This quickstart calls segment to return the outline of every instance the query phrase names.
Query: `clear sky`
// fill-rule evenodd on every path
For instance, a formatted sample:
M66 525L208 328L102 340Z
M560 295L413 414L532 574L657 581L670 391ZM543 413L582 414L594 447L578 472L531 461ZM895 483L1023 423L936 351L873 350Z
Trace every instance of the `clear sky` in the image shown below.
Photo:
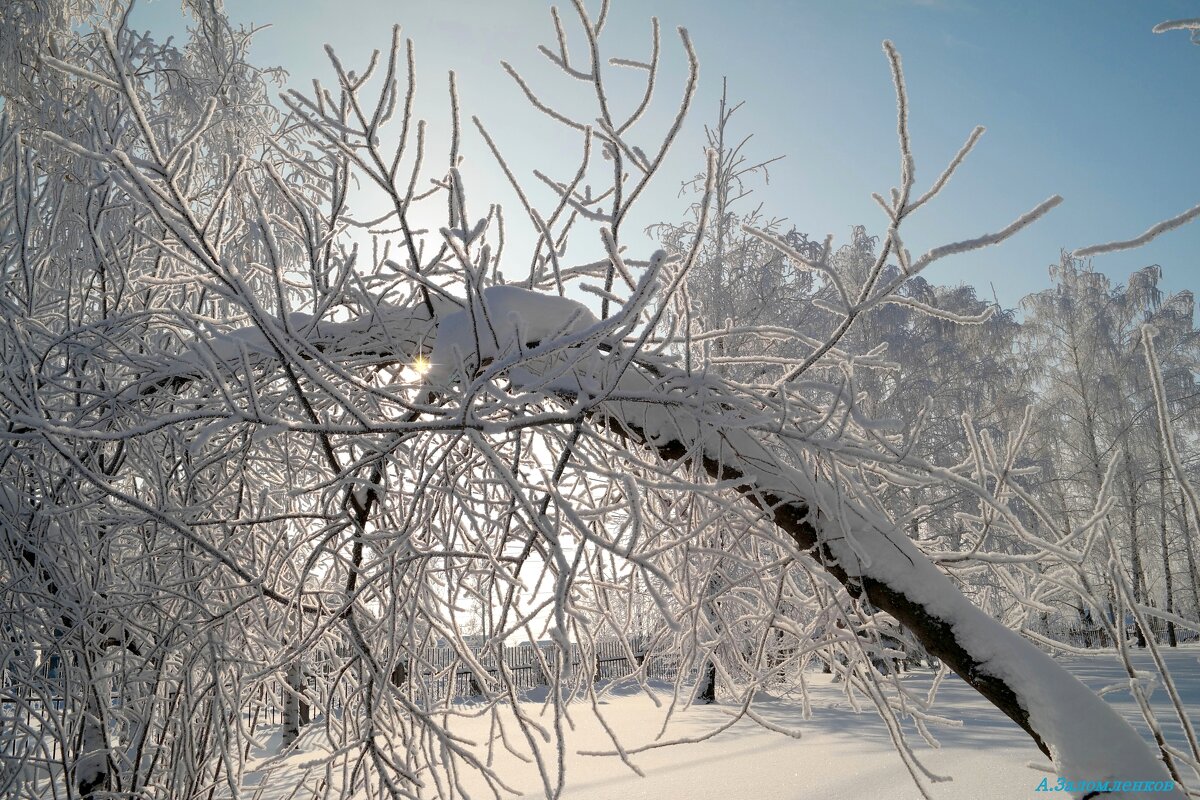
M676 197L679 183L702 168L703 124L714 119L723 75L734 98L746 101L735 131L752 135L751 157L785 156L756 195L770 215L784 217L816 238L830 232L843 242L856 222L880 234L885 220L869 196L897 184L894 98L881 41L890 37L901 51L908 81L918 192L934 179L976 123L989 131L941 198L911 219L905 241L914 254L936 245L998 229L1053 193L1067 201L1038 225L1004 245L933 267L925 276L938 283L970 283L1007 306L1048 285L1047 266L1058 260L1058 250L1129 237L1200 202L1200 103L1195 102L1200 51L1183 32L1152 35L1152 25L1167 19L1200 16L1200 2L1091 0L614 0L606 55L645 57L651 15L661 19L667 65L648 126L660 130L671 116L683 74L675 26L688 27L701 61L701 81L696 107L655 191L645 197L638 222L681 220L687 202ZM316 77L332 83L322 45L333 44L347 65L362 64L373 48L386 48L394 22L416 43L420 113L429 119L432 133L444 129L446 71L456 69L464 111L482 117L521 176L542 164L564 173L579 153L577 139L539 118L498 64L506 58L538 85L561 88L563 80L534 48L553 39L548 2L538 0L224 0L235 22L271 24L256 37L254 60L285 67L299 90ZM1167 290L1200 289L1200 221L1135 251L1097 257L1096 267L1121 282L1131 270L1156 262L1164 267ZM169 34L181 28L177 1L142 2L133 25ZM474 205L499 200L514 220L517 209L497 177L476 180ZM479 136L467 131L467 158L486 166Z

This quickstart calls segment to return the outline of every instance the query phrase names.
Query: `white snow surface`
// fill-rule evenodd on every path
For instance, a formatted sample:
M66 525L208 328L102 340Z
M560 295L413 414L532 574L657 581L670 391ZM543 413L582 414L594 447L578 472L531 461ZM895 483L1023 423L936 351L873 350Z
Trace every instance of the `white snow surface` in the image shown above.
M813 715L805 721L799 698L759 696L755 707L768 721L800 732L798 739L771 732L745 719L712 739L651 750L631 757L646 777L636 776L616 758L581 755L578 751L612 751L611 741L583 703L570 705L575 728L567 731L565 799L576 800L866 800L876 798L907 800L921 798L873 709L854 712L839 685L823 674L809 673ZM939 713L962 722L961 727L935 728L941 747L929 747L906 725L916 756L929 771L952 780L924 784L933 800L1015 800L1065 796L1063 792L1036 791L1043 778L1053 788L1058 779L1026 735L960 679L950 676L939 691ZM320 724L316 724L288 752L276 756L278 736L261 750L243 785L244 796L265 800L306 799L325 781ZM656 697L661 707L641 692L619 687L602 699L599 708L628 749L654 742L670 699L669 687L659 685ZM727 721L734 707L722 704L676 711L663 739L702 736ZM1093 690L1121 681L1124 674L1112 651L1063 659L1061 663ZM1191 645L1166 654L1189 707L1200 705L1200 649ZM530 799L546 797L536 770L497 747L494 764L504 779ZM1113 692L1105 698L1119 715L1142 728L1138 708L1127 692ZM453 722L453 730L477 741L487 740L487 718L462 719ZM931 670L917 670L902 679L921 693L933 678ZM531 701L525 709L549 729L549 713ZM1164 726L1171 744L1185 746L1178 724ZM467 788L489 797L479 780L467 778ZM1150 659L1141 652L1134 657L1138 668L1151 669ZM1144 796L1164 798L1173 796L1163 791ZM1133 795L1105 794L1106 799ZM1164 708L1161 694L1154 706Z

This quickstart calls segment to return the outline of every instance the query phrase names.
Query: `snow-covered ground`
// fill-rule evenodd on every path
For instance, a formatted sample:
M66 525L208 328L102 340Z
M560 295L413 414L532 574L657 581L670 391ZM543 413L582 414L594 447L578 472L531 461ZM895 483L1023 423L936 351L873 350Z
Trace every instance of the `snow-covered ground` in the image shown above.
M611 743L583 704L575 707L575 730L568 731L567 798L574 800L725 800L732 797L759 800L859 800L866 797L902 800L921 797L872 707L853 712L840 686L831 684L827 675L809 675L812 717L804 721L798 698L762 698L755 708L770 722L802 732L799 740L773 732L746 720L706 741L653 750L632 757L646 777L636 776L616 758L578 755L579 750L611 750ZM954 676L940 688L937 711L963 725L936 729L941 748L931 749L911 730L909 739L920 761L932 773L954 778L928 787L933 798L992 800L1051 796L1035 790L1044 777L1053 785L1056 777L1029 765L1050 766L1025 734ZM247 779L247 796L268 800L309 800L323 779L322 750L314 745L316 731L310 731L290 754L264 758ZM626 747L635 748L655 740L664 713L644 694L619 692L604 698L601 710ZM1165 653L1188 711L1200 713L1200 648L1188 647ZM1067 667L1094 690L1129 683L1112 653L1062 659ZM666 731L667 738L698 737L727 722L730 706L696 706L675 714ZM545 797L536 771L505 753L497 753L495 764L508 783L532 798ZM1180 727L1161 689L1151 697L1167 736L1175 746L1185 747ZM1148 733L1129 691L1120 688L1105 697L1148 738ZM915 671L904 679L921 690L933 679L929 671ZM486 734L482 723L467 722L455 730L470 737ZM1148 656L1136 654L1138 669L1152 669ZM540 713L540 705L530 704L531 712Z

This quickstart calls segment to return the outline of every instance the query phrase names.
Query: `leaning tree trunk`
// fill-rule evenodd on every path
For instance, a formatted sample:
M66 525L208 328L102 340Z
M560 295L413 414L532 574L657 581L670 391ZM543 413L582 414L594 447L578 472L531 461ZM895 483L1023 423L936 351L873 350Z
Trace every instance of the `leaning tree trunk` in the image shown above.
M814 477L779 461L731 411L715 422L673 402L693 392L677 392L669 379L626 367L613 390L621 390L620 399L602 400L609 394L592 392L586 399L564 386L557 393L569 403L585 400L578 413L644 447L666 461L691 461L742 499L762 510L799 550L813 554L852 596L865 598L909 629L922 645L1029 734L1036 745L1053 759L1059 773L1074 780L1097 781L1142 780L1168 781L1172 777L1135 730L1116 711L1041 650L978 608L896 527L865 508L848 503L835 487L819 484ZM431 319L421 311L380 307L374 318L325 325L310 346L328 352L350 346L359 359L370 353L381 360L410 361L429 335ZM178 374L160 380L151 390L176 388L192 379ZM838 526L855 530L856 546L847 543ZM684 387L694 387L694 378L680 374ZM241 348L255 344L248 336L238 340ZM374 326L387 329L385 337L370 333ZM270 358L277 352L262 345L259 351ZM526 349L539 347L539 341L527 341ZM1154 797L1183 797L1179 792ZM731 396L729 408L742 398Z
M852 596L865 598L913 633L923 646L1022 728L1055 763L1059 773L1075 780L1171 780L1165 767L1135 730L1111 707L1046 654L970 602L900 530L863 508L852 508L834 487L819 485L812 476L783 463L746 428L726 421L710 422L689 411L672 412L670 405L634 400L612 400L592 409L593 419L650 450L666 461L691 461L765 513L799 550L813 554ZM653 392L668 397L671 382L628 370L619 385L626 397ZM858 542L851 548L835 524L825 536L827 519L823 499L841 514L840 526L853 528ZM806 488L813 499L800 494Z

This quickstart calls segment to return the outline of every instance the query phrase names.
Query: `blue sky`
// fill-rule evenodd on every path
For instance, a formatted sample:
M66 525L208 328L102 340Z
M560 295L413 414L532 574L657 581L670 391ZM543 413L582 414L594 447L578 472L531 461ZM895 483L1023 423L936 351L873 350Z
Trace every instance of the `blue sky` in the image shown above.
M905 240L912 251L992 231L1056 192L1067 201L1037 226L1004 245L934 266L925 276L938 283L969 283L1008 306L1049 284L1047 269L1061 250L1131 236L1200 202L1200 104L1195 102L1200 52L1183 33L1152 35L1152 25L1167 19L1200 15L1200 2L909 0L738 0L615 0L606 38L609 56L644 57L650 15L660 17L667 63L649 128L661 129L671 117L683 72L675 26L688 27L701 61L701 85L690 121L653 192L645 196L638 224L681 219L687 201L676 197L679 183L702 168L703 124L714 119L723 75L744 107L736 117L738 133L752 134L751 157L785 156L755 195L768 214L785 218L817 239L830 231L843 242L856 222L880 234L885 221L869 196L897 184L893 90L880 43L890 37L902 54L909 88L918 192L934 179L976 123L989 131L940 199L912 218ZM373 48L385 48L394 22L416 43L420 105L433 133L444 130L446 70L456 69L464 109L483 118L521 176L542 164L566 172L578 152L577 140L536 115L498 64L503 57L550 91L562 82L534 48L553 39L548 3L537 0L225 0L234 21L272 24L255 39L254 60L287 68L294 87L304 90L315 76L331 81L322 45L331 43L348 64L363 63ZM1097 257L1096 266L1120 282L1131 270L1156 262L1164 267L1167 290L1200 289L1200 223L1193 223L1139 250ZM473 130L465 143L478 168L474 204L501 201L514 219L516 209ZM175 0L142 1L134 26L169 33L181 29ZM639 235L625 239L632 250L654 248Z

